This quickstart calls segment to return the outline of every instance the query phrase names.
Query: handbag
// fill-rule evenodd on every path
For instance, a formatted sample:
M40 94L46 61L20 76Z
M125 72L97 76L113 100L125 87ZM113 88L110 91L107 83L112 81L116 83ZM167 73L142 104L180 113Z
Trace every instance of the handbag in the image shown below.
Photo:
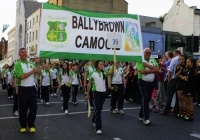
M67 82L66 81L65 86L70 87L71 87L71 83Z

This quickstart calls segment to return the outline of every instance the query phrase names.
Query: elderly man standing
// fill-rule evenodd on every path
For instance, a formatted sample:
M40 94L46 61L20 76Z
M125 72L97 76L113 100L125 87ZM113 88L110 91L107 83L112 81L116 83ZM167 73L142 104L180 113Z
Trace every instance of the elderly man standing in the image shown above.
M37 57L35 60L36 63L34 63L30 61L27 60L27 50L24 48L20 48L19 52L20 60L16 63L15 68L16 75L17 81L18 90L19 104L19 115L20 127L21 125L20 131L21 133L25 133L26 131L27 123L28 121L28 126L30 130L28 130L32 133L35 133L35 125L34 123L36 118L37 106L37 90L35 84L35 79L34 77L36 73L41 74L41 68L38 63L39 63L39 59ZM28 114L28 109L29 109L29 113Z
M139 120L145 121L144 122L145 125L149 125L151 123L149 119L149 102L150 102L153 89L155 88L157 83L155 83L155 73L158 73L159 71L158 64L156 60L152 58L150 58L151 56L151 51L149 48L145 48L143 52L144 52L144 61L142 62L138 62L136 65L138 72L138 82L139 86L142 96L142 100L141 109L139 115Z

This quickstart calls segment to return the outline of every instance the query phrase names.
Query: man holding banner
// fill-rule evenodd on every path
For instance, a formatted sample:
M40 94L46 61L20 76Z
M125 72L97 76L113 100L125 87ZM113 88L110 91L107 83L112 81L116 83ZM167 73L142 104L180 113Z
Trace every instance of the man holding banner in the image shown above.
M139 86L142 96L142 100L141 109L139 115L139 120L144 121L145 126L146 125L148 125L152 122L149 121L149 103L151 99L151 97L153 90L156 86L157 85L154 85L159 83L155 83L155 74L159 72L158 64L156 60L154 58L150 58L151 56L151 51L149 48L145 48L143 52L144 52L144 60L142 64L142 62L138 62L136 65L138 72L138 82Z

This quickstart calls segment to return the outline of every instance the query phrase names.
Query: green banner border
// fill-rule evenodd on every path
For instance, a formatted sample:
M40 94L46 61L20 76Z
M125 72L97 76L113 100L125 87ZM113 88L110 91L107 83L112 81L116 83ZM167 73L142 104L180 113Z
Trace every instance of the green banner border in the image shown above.
M59 6L52 4L47 3L43 3L43 9L56 10L61 10L70 11L84 16L89 17L104 18L129 18L133 19L138 20L138 15L134 14L111 14L99 13L95 12L81 11L68 8L60 6Z
M40 57L43 58L55 58L66 59L70 59L87 60L100 60L109 61L113 61L114 59L113 55L99 54L92 54L78 53L62 52L43 51L40 51ZM116 57L117 61L130 62L142 62L142 56L125 56L117 55Z

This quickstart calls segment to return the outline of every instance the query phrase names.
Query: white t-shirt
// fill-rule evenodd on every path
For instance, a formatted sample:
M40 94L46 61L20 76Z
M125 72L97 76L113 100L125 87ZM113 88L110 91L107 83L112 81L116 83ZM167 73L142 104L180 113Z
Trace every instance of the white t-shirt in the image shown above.
M7 82L10 83L11 83L12 79L12 76L10 71L7 71Z
M76 73L73 71L71 72L72 76L72 85L79 85L78 73Z
M49 86L51 82L50 81L50 73L49 73L44 70L41 76L42 76L42 86Z
M112 75L114 76L111 77L111 84L122 84L123 83L123 79L122 81L124 74L124 72L122 68L121 67L117 67L119 68L116 68L116 73ZM112 71L112 68L109 70Z
M70 78L71 74L69 74L69 77L67 73L66 73L65 75L61 74L61 79L62 83L61 81L62 85L68 82L70 82Z
M103 73L101 72L95 71L90 74L89 79L93 80L92 81L92 91L105 92L106 91L105 80L104 78L103 80Z
M142 80L149 82L153 82L155 78L155 74L153 73L149 73L151 74L142 74ZM145 62L150 65L155 66L156 65L154 60L152 59L150 59L149 62L145 60L142 62ZM149 68L145 67L145 70L151 70Z
M50 70L51 72L51 77L52 79L56 79L57 70L56 69L52 69Z

